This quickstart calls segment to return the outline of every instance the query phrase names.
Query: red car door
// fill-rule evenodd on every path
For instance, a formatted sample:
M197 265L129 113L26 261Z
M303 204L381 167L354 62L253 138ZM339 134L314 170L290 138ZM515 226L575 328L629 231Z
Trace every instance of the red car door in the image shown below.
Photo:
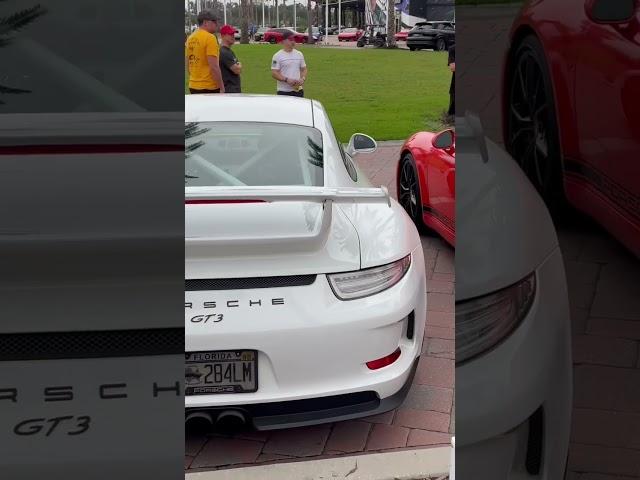
M640 215L640 1L635 0L635 12L628 21L604 21L591 15L590 20L584 23L579 41L582 45L582 54L577 63L575 96L581 164L574 165L584 177L588 178L600 192L606 195L623 210L636 216ZM592 6L602 0L587 0Z
M427 163L427 186L429 194L429 202L434 210L433 214L454 231L455 226L455 147L441 149L433 147Z

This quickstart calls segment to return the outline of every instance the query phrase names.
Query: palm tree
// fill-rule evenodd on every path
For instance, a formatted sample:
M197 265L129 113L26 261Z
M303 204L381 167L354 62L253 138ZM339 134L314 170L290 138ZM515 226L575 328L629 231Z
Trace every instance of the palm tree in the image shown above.
M248 30L249 26L249 16L250 8L247 0L241 0L240 8L241 12L241 22L240 27L241 33L241 37L240 44L248 44L249 42Z
M395 37L395 7L394 0L387 0L387 16L388 20L387 25L387 48L397 48Z
M307 43L311 44L312 42L313 44L313 36L312 17L312 13L311 0L307 0L307 14L308 34Z
M46 9L38 4L34 6L17 12L5 17L0 17L0 48L8 46L13 40L12 35L28 25L46 13ZM0 95L11 94L21 94L30 93L30 90L12 87L0 84ZM0 104L5 104L1 99ZM7 0L0 0L1 2Z

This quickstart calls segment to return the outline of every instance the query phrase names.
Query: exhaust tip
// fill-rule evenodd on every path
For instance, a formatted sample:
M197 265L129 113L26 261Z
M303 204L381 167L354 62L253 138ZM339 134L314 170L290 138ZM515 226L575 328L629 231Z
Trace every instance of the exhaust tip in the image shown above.
M217 415L215 422L215 429L221 431L230 432L237 431L246 429L247 425L247 418L244 412L240 410L224 410Z
M212 430L214 425L214 421L212 417L208 412L200 411L195 411L187 414L185 418L185 430L195 433L206 433Z

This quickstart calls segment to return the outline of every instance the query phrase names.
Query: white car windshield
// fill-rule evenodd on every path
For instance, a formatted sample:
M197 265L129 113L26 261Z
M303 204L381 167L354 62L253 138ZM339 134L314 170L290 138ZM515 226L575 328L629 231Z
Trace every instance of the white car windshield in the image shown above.
M322 136L319 130L311 127L272 123L224 122L185 123L185 187L206 186L324 186L323 166L324 162Z

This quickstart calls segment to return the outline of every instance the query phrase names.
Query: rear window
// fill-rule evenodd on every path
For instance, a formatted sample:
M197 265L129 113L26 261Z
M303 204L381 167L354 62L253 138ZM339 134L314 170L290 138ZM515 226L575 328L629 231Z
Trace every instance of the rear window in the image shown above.
M311 127L284 124L266 123L222 122L186 123L185 128L185 187L210 186L323 186L324 182L322 135L319 130Z

